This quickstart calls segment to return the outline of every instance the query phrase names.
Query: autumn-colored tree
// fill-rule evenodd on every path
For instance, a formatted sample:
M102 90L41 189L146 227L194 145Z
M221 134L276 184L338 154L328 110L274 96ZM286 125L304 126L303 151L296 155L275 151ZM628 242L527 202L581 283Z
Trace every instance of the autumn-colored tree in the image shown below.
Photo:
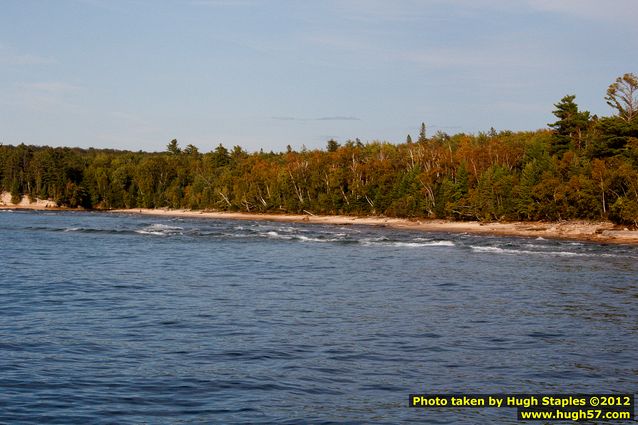
M605 98L608 104L617 111L619 117L626 122L630 122L638 116L638 77L632 73L625 73L622 77L618 77L608 88L606 97Z
M636 92L633 74L626 74L609 87L607 101L617 110L617 115L599 118L579 110L573 95L564 97L555 106L557 121L545 129L530 132L490 131L486 133L449 135L439 132L427 139L425 123L421 125L418 143L413 143L409 136L403 144L374 141L348 140L341 145L333 140L328 142L325 150L303 148L299 151L249 153L237 145L231 151L220 144L210 152L201 153L193 144L181 149L176 140L170 141L165 152L153 153L109 150L0 145L0 189L11 193L16 202L26 195L52 199L68 207L107 208L161 207L324 214L376 214L411 217L499 220L609 219L628 225L637 225L638 197L638 120L635 106Z

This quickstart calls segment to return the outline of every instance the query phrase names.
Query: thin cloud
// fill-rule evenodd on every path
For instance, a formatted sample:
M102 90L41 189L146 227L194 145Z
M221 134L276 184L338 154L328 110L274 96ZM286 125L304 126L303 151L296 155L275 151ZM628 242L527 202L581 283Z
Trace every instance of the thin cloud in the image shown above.
M199 6L226 7L249 6L255 5L255 2L251 0L193 0L189 3L192 5Z
M456 125L452 126L434 125L427 125L427 129L460 129L463 127Z
M536 68L550 64L556 64L562 57L548 52L543 43L526 34L511 35L506 41L499 35L484 35L473 40L462 46L440 46L435 44L425 45L418 49L410 48L398 48L362 39L357 39L345 33L335 33L327 35L316 34L305 37L305 42L335 52L341 52L359 56L364 60L375 57L375 63L406 63L429 69L462 68L487 68L520 67Z
M509 0L476 0L472 1L462 0L430 0L426 2L415 0L403 0L390 2L383 0L340 0L333 5L344 15L350 19L363 20L373 20L379 22L422 20L430 17L431 13L442 6L452 6L460 14L473 13L477 11L493 10L497 11L510 10L520 10L521 6L536 11L554 13L597 21L603 20L611 22L634 22L638 7L638 3L634 0L611 0L607 1L593 0L527 0L516 2Z
M283 116L274 116L270 118L274 119L272 120L287 121L306 121L309 119L304 119L295 117Z
M60 94L67 93L77 91L82 89L81 87L76 85L64 82L54 81L48 82L42 82L24 83L16 84L19 88L26 91L35 92L56 94Z
M331 116L329 117L325 117L317 118L314 120L323 121L360 121L361 119L357 117L351 116Z
M420 21L422 17L415 13L423 3L418 0L411 0L395 1L389 2L385 0L340 0L327 3L337 11L341 18L349 21L367 23Z
M527 0L530 7L541 12L556 13L591 20L605 20L611 22L630 22L634 23L636 14L638 11L638 3L634 0L612 0L608 1L590 0Z
M5 66L41 65L56 63L53 59L33 54L17 52L10 48L0 45L0 65Z
M366 40L356 40L351 35L333 33L331 34L312 34L305 37L305 42L313 45L332 50L339 50L349 52L358 52L370 50L374 47L374 44Z
M307 118L288 116L273 116L272 119L282 121L360 121L361 119L357 117L353 116L330 116L314 118Z
M508 68L517 67L537 68L552 63L556 64L560 59L553 55L544 53L541 47L528 43L525 50L517 49L517 43L503 44L499 45L495 43L491 45L485 43L481 45L476 45L471 48L466 47L460 48L425 48L420 51L408 51L388 52L388 57L427 68L441 69L446 68Z
M82 94L83 88L74 84L58 81L43 82L19 83L13 84L13 90L9 92L2 102L13 107L24 108L31 110L55 112L60 110L69 111L76 113L81 111L82 109L77 102L80 98L77 96Z
M128 7L135 3L144 5L146 2L142 0L130 0L126 3L122 2L121 3L115 2L111 0L74 0L75 2L86 6L104 10L111 12L120 13L127 12L127 7Z

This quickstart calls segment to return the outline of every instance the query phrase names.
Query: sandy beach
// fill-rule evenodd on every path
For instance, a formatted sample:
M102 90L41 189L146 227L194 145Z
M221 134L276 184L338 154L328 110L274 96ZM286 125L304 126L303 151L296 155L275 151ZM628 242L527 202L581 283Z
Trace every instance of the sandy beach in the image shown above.
M293 222L317 224L382 226L394 228L428 232L444 232L525 237L587 241L602 243L638 244L638 232L609 222L573 221L549 222L466 222L443 220L391 218L387 217L369 216L364 217L333 215L266 214L235 212L207 211L176 209L117 209L104 212L120 214L136 214L160 216L217 219L250 220L259 220L281 222ZM32 201L25 195L19 204L11 203L11 195L5 191L0 198L0 209L61 210L53 201L38 199Z
M318 224L383 226L392 228L405 229L428 232L444 232L527 237L553 239L563 239L603 243L638 244L638 231L629 230L609 222L570 221L556 222L514 222L498 223L462 222L443 220L390 218L384 217L364 217L329 215L262 214L248 213L158 209L122 209L109 211L113 213L137 214L161 216L216 219L259 220L281 222L294 222Z

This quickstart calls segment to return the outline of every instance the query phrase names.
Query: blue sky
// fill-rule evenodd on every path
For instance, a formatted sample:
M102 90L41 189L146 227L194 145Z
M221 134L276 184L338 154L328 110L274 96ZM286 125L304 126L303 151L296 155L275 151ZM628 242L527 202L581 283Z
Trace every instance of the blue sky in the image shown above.
M606 88L615 78L627 72L638 73L638 0L342 0L334 1L178 0L0 0L0 143L93 147L161 151L171 139L209 151L222 142L226 146L240 145L250 151L325 146L327 139L403 142L408 132L415 136L422 121L428 125L430 133L440 130L449 133L510 129L535 130L553 121L553 104L566 94L576 94L579 107L603 116L613 113L604 101Z

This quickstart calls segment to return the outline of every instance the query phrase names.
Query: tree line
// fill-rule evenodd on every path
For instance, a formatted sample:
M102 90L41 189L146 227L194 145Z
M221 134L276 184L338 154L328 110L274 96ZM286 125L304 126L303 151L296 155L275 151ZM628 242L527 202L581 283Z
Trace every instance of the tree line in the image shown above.
M605 100L616 112L610 117L599 117L580 110L573 95L564 96L555 106L556 121L547 129L519 132L489 130L485 133L449 135L440 131L428 138L426 125L422 124L417 140L408 135L405 143L347 141L342 144L330 139L325 150L312 150L248 153L239 146L229 149L221 145L203 154L193 144L181 149L176 139L170 142L165 152L156 153L115 150L0 145L0 186L17 201L24 195L54 200L61 206L91 209L131 208L181 208L257 212L368 215L439 218L462 220L533 220L606 219L633 226L638 225L638 78L632 74L625 74L609 86Z

